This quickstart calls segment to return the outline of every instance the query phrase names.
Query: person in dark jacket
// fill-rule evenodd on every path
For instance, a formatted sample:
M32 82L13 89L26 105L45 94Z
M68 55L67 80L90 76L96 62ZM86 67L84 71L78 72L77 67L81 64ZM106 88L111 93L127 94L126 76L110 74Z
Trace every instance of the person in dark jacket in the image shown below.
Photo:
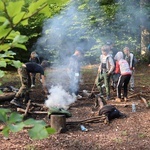
M69 75L70 81L69 90L70 94L71 94L75 93L73 94L78 95L79 83L80 76L81 62L83 57L81 56L83 56L83 52L82 48L78 47L75 49L75 50L74 54L71 56L68 69L69 71Z
M43 61L41 64L41 65L34 62L28 62L24 64L23 64L21 68L18 68L18 73L20 77L21 85L21 86L19 90L16 94L14 99L13 100L12 99L10 103L15 105L19 107L21 107L20 100L20 98L24 98L25 103L27 103L30 98L29 96L29 92L31 85L30 73L40 73L41 77L42 80L41 80L43 87L43 89L45 93L45 95L48 95L49 94L46 84L44 73L45 68L49 66L48 65L47 61Z
M32 62L34 62L38 64L40 64L40 60L38 54L34 51L32 52L31 53L29 61ZM31 77L31 88L35 87L35 83L36 73L30 73Z

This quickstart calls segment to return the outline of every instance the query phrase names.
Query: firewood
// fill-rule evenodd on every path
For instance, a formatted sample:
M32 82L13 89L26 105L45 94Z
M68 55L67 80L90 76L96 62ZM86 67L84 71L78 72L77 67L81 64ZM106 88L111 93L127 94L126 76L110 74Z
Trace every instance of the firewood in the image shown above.
M141 99L144 103L147 109L148 107L149 109L149 104L148 104L146 99L144 97L140 96Z
M31 101L30 99L27 104L27 106L25 110L24 117L27 115L30 105Z
M107 116L103 115L99 116L98 116L86 119L77 121L68 122L65 124L75 124L88 123L108 123L109 122Z
M32 102L31 104L35 106L46 107L44 104L41 104Z
M33 114L48 114L48 112L44 111L28 111L28 113ZM17 112L20 112L25 113L25 109L19 108L17 108Z
M129 98L132 98L140 95L142 93L138 93L134 94L131 95L127 97Z

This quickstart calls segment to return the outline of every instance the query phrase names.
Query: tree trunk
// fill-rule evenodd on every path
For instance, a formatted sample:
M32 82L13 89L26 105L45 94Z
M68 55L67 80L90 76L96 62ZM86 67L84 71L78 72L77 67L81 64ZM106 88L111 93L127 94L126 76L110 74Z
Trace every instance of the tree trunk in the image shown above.
M65 115L51 115L51 120L50 121L51 127L55 129L57 132L58 133L65 132L66 130L66 119Z
M150 20L149 15L150 15L148 9L146 11L146 7L149 6L149 0L140 0L141 14L140 18L141 16L141 54L143 55L147 53L148 52L148 48L147 48L150 43L150 29L149 18Z

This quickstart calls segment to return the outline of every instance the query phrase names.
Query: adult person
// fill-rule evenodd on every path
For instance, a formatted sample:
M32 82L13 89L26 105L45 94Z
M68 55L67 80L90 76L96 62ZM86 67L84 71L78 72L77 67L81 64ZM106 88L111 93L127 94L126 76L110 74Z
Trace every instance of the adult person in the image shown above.
M34 51L32 52L31 52L29 60L30 62L34 62L38 64L40 64L40 60L38 54ZM35 83L36 73L30 73L31 77L31 88L35 87Z
M107 41L106 44L107 45L109 46L110 50L109 54L114 58L114 57L118 51L115 47L115 44L111 41Z
M77 47L74 52L74 53L71 57L69 63L69 75L70 81L69 90L70 94L74 94L73 93L77 96L78 94L79 85L80 75L81 64L83 56L83 49L81 47Z
M129 66L128 62L124 59L123 58L123 51L122 53L121 51L117 53L114 58L116 61L115 73L120 73L120 75L117 85L117 95L116 102L121 102L121 94L122 86L124 91L123 96L124 100L127 101L127 95L128 91L127 91L129 80L130 82L130 78L132 73Z
M23 64L21 68L18 68L18 73L20 77L21 85L21 86L19 90L16 94L14 98L10 103L15 105L19 107L21 107L22 106L19 99L24 98L25 103L27 103L30 98L29 96L29 92L31 85L30 73L40 73L41 77L42 80L41 80L43 87L43 89L45 93L45 95L49 94L46 84L44 73L44 69L45 70L47 66L48 68L48 63L47 61L43 61L41 64L41 65L34 62L28 62L24 64Z
M123 50L123 51L125 55L125 61L126 59L128 63L131 71L132 73L130 80L129 84L130 82L130 86L129 90L133 92L134 92L134 86L135 88L134 83L134 79L135 65L135 57L133 53L131 53L129 47L125 47Z
M111 41L110 40L106 42L106 45L108 45L110 49L109 52L109 53L112 57L114 61L114 65L115 63L114 57L118 51L115 47L115 44ZM116 80L118 76L119 75L114 74L114 73L113 71L110 77L110 79L112 81L110 81L112 89L115 91L116 89Z
M103 95L102 86L102 81L104 81L104 83L106 90L106 100L109 100L110 98L110 84L109 86L110 82L109 84L110 80L110 76L113 71L115 66L114 63L113 59L109 53L109 46L107 45L105 45L101 47L101 50L102 54L100 56L100 65L98 69L98 73L99 73L96 80L96 85L100 92L100 95Z

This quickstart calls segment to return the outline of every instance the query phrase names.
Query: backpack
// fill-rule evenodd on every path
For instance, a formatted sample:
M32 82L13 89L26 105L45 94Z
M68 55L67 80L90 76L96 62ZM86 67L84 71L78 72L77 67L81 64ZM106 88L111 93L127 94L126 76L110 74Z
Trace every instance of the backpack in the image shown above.
M104 105L103 108L100 109L99 114L100 115L105 114L108 118L110 120L121 117L122 115L122 113L115 107L111 105Z

